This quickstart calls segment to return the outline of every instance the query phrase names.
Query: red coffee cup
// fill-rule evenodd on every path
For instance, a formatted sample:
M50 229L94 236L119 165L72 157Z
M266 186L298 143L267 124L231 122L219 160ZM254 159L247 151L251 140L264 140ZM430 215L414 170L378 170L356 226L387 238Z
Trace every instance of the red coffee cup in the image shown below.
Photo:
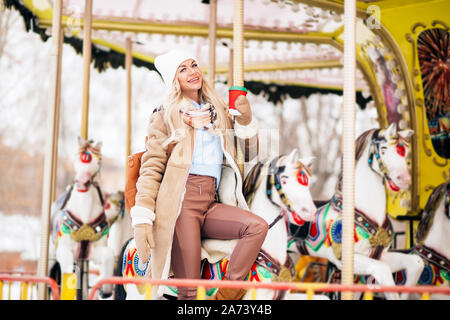
M229 112L233 115L241 115L239 111L237 110L235 106L235 102L237 98L239 95L243 95L246 96L247 94L247 90L245 87L237 86L231 86L229 89Z

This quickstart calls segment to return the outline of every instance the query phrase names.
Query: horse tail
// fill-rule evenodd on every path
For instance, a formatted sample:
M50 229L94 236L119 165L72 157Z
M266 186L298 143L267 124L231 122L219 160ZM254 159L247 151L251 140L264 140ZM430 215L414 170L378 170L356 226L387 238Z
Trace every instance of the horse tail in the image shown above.
M122 277L122 270L123 262L122 264L123 258L123 257L128 246L128 245L133 238L129 238L124 244L119 254L118 258L114 272L114 276L117 276ZM114 300L125 300L126 298L126 292L122 284L116 284L114 290Z

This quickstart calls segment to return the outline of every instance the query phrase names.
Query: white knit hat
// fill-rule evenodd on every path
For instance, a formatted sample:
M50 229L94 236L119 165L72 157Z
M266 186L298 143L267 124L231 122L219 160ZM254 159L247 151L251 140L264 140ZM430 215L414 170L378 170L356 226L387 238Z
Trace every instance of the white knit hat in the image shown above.
M156 57L154 62L155 66L160 73L167 88L171 89L174 78L176 74L178 68L182 62L189 59L193 59L197 61L196 57L191 53L187 51L181 50L171 50Z

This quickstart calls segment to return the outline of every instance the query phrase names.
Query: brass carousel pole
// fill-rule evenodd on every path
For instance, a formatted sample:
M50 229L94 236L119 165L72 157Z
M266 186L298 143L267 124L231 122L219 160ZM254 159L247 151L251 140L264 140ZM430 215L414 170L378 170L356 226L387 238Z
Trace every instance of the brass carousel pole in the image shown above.
M232 47L233 57L233 85L230 89L240 88L238 90L245 90L244 85L244 40L243 33L244 11L244 4L243 0L234 0L233 34L233 43ZM244 155L239 145L237 145L236 148L238 160L238 165L241 172L243 178L245 173L244 162Z
M233 86L237 86L242 87L244 86L243 67L244 63L243 40L243 25L244 9L244 5L243 0L234 0L234 9L233 32Z
M227 83L228 87L234 86L233 85L233 69L234 63L233 59L234 55L234 51L232 47L230 48L229 49L229 56L228 73L228 79Z
M216 37L217 15L217 0L210 0L210 13L209 20L210 18L209 25L209 58L208 79L210 84L214 87L215 76L216 62Z
M83 76L82 108L81 137L86 140L88 139L88 129L89 107L90 85L90 67L91 59L92 43L91 39L92 23L92 0L85 0L85 10L83 30L83 59L84 63Z
M354 257L353 249L354 245L353 235L354 231L354 178L355 156L355 82L356 56L356 49L355 45L356 39L356 34L355 30L356 24L356 0L345 0L344 7L344 65L343 112L342 135L343 157L343 226L342 249L342 278L341 283L344 285L352 285L354 281L353 269ZM352 292L342 292L342 300L352 300Z
M46 277L48 274L48 251L50 228L51 206L54 194L56 179L56 165L58 138L58 134L60 107L61 75L62 45L63 34L61 26L62 24L62 0L56 0L54 3L52 23L52 41L49 90L49 96L47 110L47 126L44 167L41 218L40 249L40 255L38 267L38 277ZM47 299L47 292L45 284L40 283L38 286L38 297L41 301Z
M132 73L131 75L132 67L132 42L130 38L126 38L126 53L125 57L126 79L127 96L126 99L126 150L125 169L126 173L128 169L128 156L131 155L131 141L132 131L131 127L132 117Z

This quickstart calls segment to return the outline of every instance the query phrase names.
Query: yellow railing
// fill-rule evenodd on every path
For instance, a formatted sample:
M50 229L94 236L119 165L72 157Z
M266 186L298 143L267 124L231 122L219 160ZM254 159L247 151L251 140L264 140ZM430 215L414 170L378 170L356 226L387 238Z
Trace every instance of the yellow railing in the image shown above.
M25 300L32 299L33 288L36 283L43 283L47 284L50 288L52 292L52 296L53 300L59 300L60 298L58 285L56 283L53 278L47 277L41 277L22 275L18 275L0 274L0 300L4 300L3 295L3 291L5 283L8 285L7 300L12 300L11 292L12 294L12 284L16 282L20 283L20 287L19 300Z

